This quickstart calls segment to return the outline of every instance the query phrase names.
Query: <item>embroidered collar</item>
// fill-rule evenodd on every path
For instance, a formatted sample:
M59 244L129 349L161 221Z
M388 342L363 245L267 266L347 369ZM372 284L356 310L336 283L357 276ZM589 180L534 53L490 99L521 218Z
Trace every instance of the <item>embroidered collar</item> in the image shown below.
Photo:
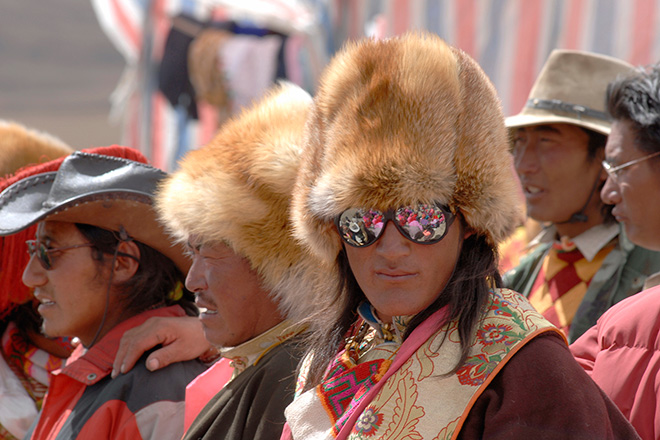
M286 320L252 339L234 347L225 347L220 349L221 356L230 360L230 364L234 371L232 375L232 379L236 377L251 365L256 365L263 356L273 348L297 335L303 331L306 327Z
M573 246L580 250L580 251L587 261L592 261L597 254L602 249L616 237L619 235L620 229L618 224L614 223L610 224L601 224L593 227L579 235L571 239L561 236L561 240L557 240L557 230L553 224L543 229L529 244L529 248L541 243L549 243L558 242L568 249Z
M374 341L376 344L392 342L400 345L408 325L414 315L393 316L391 322L385 323L379 319L373 306L367 302L363 302L358 307L357 312L369 326L375 330L376 336Z

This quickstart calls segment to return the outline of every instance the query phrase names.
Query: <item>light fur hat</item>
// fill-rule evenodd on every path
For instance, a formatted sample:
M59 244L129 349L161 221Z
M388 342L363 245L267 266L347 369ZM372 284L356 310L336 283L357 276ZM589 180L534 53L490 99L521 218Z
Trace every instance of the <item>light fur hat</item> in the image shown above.
M322 265L293 239L288 214L289 204L300 161L302 132L312 99L305 91L291 84L285 83L271 89L264 99L224 124L211 142L197 151L191 151L181 160L179 170L165 180L156 197L156 205L162 220L177 241L186 241L193 234L206 243L226 242L238 254L247 258L286 317L296 320L304 319L313 312L305 307L314 307L314 301L308 299L321 287L331 289L332 284L328 277L330 270L321 270Z
M333 222L340 213L351 207L371 207L384 210L412 203L438 201L460 211L469 227L486 238L494 246L508 236L523 219L523 204L519 194L500 103L493 86L477 63L463 52L448 45L434 34L413 33L386 40L364 40L348 45L332 59L323 76L307 126L304 156L293 197L292 212L296 235L326 262L334 262L342 246Z
M32 129L16 122L5 120L0 120L0 177L13 173L22 167L32 164L37 164L46 162L72 153L74 150L59 139L54 136L47 133Z
M542 124L567 123L583 127L606 135L610 134L610 122L605 107L606 86L619 75L628 73L633 67L631 64L613 57L583 51L569 50L553 50L531 89L527 102L520 113L506 119L506 125L510 128Z

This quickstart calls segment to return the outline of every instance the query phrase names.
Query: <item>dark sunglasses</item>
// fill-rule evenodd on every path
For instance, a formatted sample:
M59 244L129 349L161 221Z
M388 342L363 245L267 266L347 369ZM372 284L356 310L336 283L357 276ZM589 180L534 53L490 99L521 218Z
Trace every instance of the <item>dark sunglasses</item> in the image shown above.
M46 270L52 269L53 262L50 253L74 249L84 247L92 247L94 244L88 243L58 248L49 248L43 243L36 240L27 240L26 242L28 249L27 251L31 258L36 254L38 260L42 267Z
M419 204L401 207L395 210L381 211L373 209L350 208L341 213L336 219L335 223L342 239L348 244L355 247L365 247L375 243L382 234L388 221L392 221L398 230L404 237L417 244L433 244L443 240L456 216L447 207L436 203L429 204L419 203Z

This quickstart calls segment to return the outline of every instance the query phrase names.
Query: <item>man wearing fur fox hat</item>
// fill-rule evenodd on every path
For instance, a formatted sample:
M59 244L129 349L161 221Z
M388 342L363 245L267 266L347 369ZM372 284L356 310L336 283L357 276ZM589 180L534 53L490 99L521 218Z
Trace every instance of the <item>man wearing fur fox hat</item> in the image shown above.
M334 285L329 271L292 239L288 214L289 202L300 158L300 141L311 97L298 87L285 83L274 88L265 99L222 126L215 138L206 146L185 156L180 164L180 169L164 182L157 197L157 207L163 222L176 240L187 245L193 263L186 279L186 287L195 293L198 306L202 309L200 319L206 339L219 349L222 358L188 387L186 399L186 439L211 438L234 439L279 439L284 421L284 408L292 401L295 384L295 372L301 353L298 347L299 335L306 327L303 323L327 295L319 296L323 289L332 289ZM183 318L160 326L157 331L146 330L149 339L166 327L185 326ZM181 350L174 349L176 356L184 356ZM176 330L169 330L179 338Z
M0 178L12 173L21 168L29 165L41 163L72 153L73 149L56 137L48 133L29 128L16 122L0 119Z
M340 274L342 285L326 308L319 307L314 319L319 329L309 333L296 399L286 410L287 425L283 438L305 439L422 438L516 439L637 438L631 426L574 361L559 330L538 314L520 294L502 288L497 266L497 246L518 223L521 210L504 121L495 90L481 69L470 57L431 34L412 34L385 40L366 40L346 46L331 62L324 73L308 122L303 157L292 201L292 219L297 238Z

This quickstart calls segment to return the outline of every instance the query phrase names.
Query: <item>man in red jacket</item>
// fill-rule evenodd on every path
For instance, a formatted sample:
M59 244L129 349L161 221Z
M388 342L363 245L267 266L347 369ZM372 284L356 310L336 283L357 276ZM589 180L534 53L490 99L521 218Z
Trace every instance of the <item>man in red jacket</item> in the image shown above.
M648 69L639 69L608 84L607 109L613 119L611 132L606 145L603 166L609 176L600 194L604 203L614 205L612 213L624 226L627 235L634 244L653 250L660 250L660 136L660 64ZM571 350L580 364L614 401L644 439L660 439L660 353L657 348L660 336L660 287L653 287L621 302L606 312L597 323L571 346ZM647 278L646 287L660 284L660 273Z

